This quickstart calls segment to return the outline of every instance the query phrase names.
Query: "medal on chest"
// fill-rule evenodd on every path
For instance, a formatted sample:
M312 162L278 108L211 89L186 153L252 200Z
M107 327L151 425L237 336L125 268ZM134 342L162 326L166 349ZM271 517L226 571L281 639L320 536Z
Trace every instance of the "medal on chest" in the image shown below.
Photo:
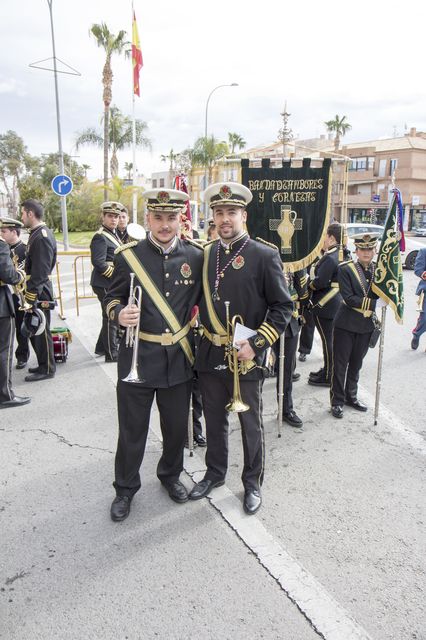
M220 279L225 277L225 272L232 263L233 268L237 270L241 269L244 266L245 262L244 258L241 254L249 239L248 235L246 239L235 255L228 260L225 265L221 270L219 265L220 255L220 242L217 246L216 261L216 269L214 287L212 294L212 300L215 302L220 301L219 291L218 293L219 287ZM230 252L228 247L225 251L225 254Z
M180 272L184 278L188 278L192 275L192 271L190 265L187 263L185 263L181 266L180 271Z

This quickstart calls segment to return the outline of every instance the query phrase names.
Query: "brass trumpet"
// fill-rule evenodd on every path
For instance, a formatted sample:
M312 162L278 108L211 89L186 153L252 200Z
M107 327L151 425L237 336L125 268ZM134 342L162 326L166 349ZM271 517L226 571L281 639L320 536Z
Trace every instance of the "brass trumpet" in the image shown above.
M126 347L133 348L131 368L128 375L122 379L123 382L134 383L142 383L146 380L142 378L138 369L139 330L139 323L135 326L128 326L126 329L126 336L125 341ZM130 275L131 278L128 305L137 305L140 315L142 302L142 287L138 285L134 286L135 273L131 272Z
M241 396L239 376L247 373L247 367L245 362L238 362L238 350L233 346L233 342L235 331L235 324L238 322L244 324L240 315L234 315L230 322L230 314L229 310L230 302L225 300L226 313L227 343L225 349L225 355L228 359L228 368L233 374L233 394L232 398L225 408L229 412L236 412L238 413L247 411L251 408L248 404L244 403Z

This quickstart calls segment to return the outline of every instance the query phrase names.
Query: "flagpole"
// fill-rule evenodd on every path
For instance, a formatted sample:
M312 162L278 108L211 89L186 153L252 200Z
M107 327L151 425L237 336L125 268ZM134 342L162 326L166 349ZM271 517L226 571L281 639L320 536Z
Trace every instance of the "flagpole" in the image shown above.
M133 149L132 172L132 209L133 213L132 218L133 223L137 223L137 200L136 177L136 129L135 106L134 76L133 73L133 58L132 60L132 143ZM132 30L133 32L134 9L133 0L132 1Z
M375 402L374 415L374 426L376 426L378 421L379 404L381 388L382 367L383 363L384 340L385 330L386 306L383 306L381 316L381 330L379 348L378 365L377 369L376 388Z

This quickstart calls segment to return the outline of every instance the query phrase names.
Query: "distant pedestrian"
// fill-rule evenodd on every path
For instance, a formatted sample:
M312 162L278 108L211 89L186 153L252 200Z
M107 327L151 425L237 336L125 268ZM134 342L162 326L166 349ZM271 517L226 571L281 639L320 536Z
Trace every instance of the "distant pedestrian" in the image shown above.
M417 255L414 268L414 274L420 278L416 291L416 295L418 295L418 307L419 315L416 326L412 331L413 337L411 343L411 348L414 350L418 349L420 336L426 331L426 247L421 249L420 249Z

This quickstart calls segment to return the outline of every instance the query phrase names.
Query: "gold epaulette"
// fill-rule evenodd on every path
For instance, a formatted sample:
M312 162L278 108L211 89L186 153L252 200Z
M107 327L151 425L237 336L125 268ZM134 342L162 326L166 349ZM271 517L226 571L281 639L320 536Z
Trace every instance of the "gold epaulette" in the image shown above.
M139 245L139 241L135 240L133 240L116 248L114 252L115 255L119 254L121 252L126 249L136 246L138 243Z
M353 263L353 259L350 259L339 263L339 266L341 266L351 263Z
M204 246L204 241L200 239L200 241L195 240L187 237L186 237L183 239L192 245L195 246L199 249L203 250L205 245ZM203 244L200 243L203 242Z
M274 244L264 240L265 239L259 238L261 237L256 237L256 240L263 243L268 246L278 251L279 250L277 246Z
M103 230L103 227L101 227L96 231L96 235L97 234L101 235Z
M218 242L219 240L217 237L216 239L210 240L205 242L204 247L202 248L204 248L214 243L214 242Z

